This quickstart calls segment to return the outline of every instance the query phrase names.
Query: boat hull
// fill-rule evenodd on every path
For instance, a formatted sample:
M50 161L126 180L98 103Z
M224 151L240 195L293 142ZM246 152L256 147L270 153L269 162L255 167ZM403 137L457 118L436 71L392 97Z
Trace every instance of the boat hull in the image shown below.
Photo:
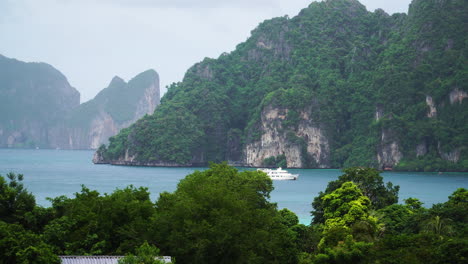
M283 180L281 181L288 180L297 180L299 176L298 174L292 174L286 171L287 170L281 170L283 169L279 168L275 170L269 169L257 169L257 171L261 171L265 173L273 180Z

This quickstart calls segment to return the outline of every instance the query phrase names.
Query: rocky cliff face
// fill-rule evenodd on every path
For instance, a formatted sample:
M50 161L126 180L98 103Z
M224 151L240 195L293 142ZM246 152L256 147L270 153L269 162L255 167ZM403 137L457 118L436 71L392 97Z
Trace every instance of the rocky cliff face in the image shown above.
M380 169L387 170L391 170L394 166L398 164L403 157L403 154L401 153L399 144L397 138L392 134L391 130L382 130L381 134L380 145L378 148L377 157L378 164Z
M75 88L71 87L64 75L50 65L43 63L27 63L0 56L0 147L80 149L96 149L102 144L108 142L108 138L116 134L123 128L127 127L146 114L152 114L160 101L159 76L154 70L149 70L138 75L127 83L119 77L115 77L107 88L102 91L92 100L80 105L80 94Z
M245 162L248 166L259 167L264 166L265 159L282 155L286 157L287 168L302 168L311 166L307 162L310 158L316 167L324 168L329 167L329 160L330 150L328 140L323 131L318 124L311 119L308 111L304 111L300 113L300 120L296 129L291 130L284 127L283 124L286 119L289 110L287 109L274 107L270 105L263 110L261 117L261 138L246 145L244 152Z
M97 149L100 145L108 143L108 139L118 133L121 129L129 126L135 122L144 115L153 113L160 101L159 76L155 71L151 70L140 74L127 83L117 76L113 78L108 87L101 92L93 99L77 108L58 125L52 128L49 133L49 137L50 147L54 148L69 149Z
M26 63L14 59L10 59L0 55L0 147L22 147L27 148L44 147L48 147L47 137L49 127L64 115L68 114L80 104L80 94L75 88L71 87L64 75L50 65L43 63Z
M93 119L89 120L90 124L82 127L71 126L67 126L65 121L49 129L48 134L49 147L57 149L97 149L102 144L108 142L108 138L118 133L120 129L118 125L108 113L99 111Z
M404 157L405 156L402 152L401 148L401 144L397 135L392 129L382 129L379 141L380 143L377 149L377 159L379 168L383 170L390 170L397 166ZM423 157L428 154L431 148L432 147L439 157L443 160L455 163L460 161L462 150L467 146L457 146L444 150L443 145L439 140L435 146L431 146L425 139L421 142L413 142L414 148L414 155L418 158ZM448 95L442 98L443 101L448 101L452 105L457 105L461 107L465 98L468 98L467 93L456 88L451 91ZM427 107L426 117L430 119L437 119L437 114L438 112L436 103L432 96L426 95L425 98L425 103ZM384 115L382 108L376 112L376 120L379 121ZM445 102L438 105L441 107L445 106Z

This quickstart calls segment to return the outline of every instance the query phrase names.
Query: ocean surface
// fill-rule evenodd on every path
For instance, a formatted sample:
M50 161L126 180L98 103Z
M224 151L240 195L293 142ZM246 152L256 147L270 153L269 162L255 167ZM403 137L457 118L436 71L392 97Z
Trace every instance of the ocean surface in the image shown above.
M189 174L196 170L203 170L207 168L177 168L155 167L131 167L104 165L95 165L91 162L94 151L40 150L0 149L0 174L4 176L9 172L24 174L24 186L35 195L38 204L46 207L51 205L46 197L52 198L63 195L73 197L75 193L80 191L82 185L102 193L110 193L119 188L124 188L129 185L148 187L153 201L157 199L160 193L166 191L171 192L175 190L179 181ZM325 190L328 182L336 179L341 174L341 170L325 169L309 170L303 169L291 170L291 173L300 175L298 181L274 181L274 190L271 194L271 201L277 203L279 208L287 208L296 213L303 224L309 224L311 220L310 212L312 199L321 191ZM468 173L401 173L387 172L382 174L385 182L391 181L395 185L400 185L400 202L409 197L419 198L427 208L434 204L447 201L448 196L461 187L468 188Z

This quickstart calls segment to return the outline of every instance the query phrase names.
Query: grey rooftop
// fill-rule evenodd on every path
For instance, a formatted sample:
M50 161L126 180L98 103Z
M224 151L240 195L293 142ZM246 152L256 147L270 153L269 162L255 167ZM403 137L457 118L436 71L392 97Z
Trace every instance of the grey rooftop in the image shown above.
M125 256L59 256L62 264L117 264L119 259L123 258ZM163 263L171 263L171 257L169 256L163 256L159 258L165 262Z

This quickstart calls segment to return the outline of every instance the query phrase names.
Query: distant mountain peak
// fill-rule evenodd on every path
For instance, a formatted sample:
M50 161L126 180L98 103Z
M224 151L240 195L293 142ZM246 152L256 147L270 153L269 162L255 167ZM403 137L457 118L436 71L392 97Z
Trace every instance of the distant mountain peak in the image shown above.
M352 6L353 7L361 8L366 9L365 7L360 1L356 0L326 0L325 2L330 5L344 4L345 5L348 7Z
M324 2L331 3L341 3L339 2L344 3L353 4L362 5L360 1L356 0L327 0Z
M153 69L149 69L139 74L132 79L146 78L159 79L159 76L157 72Z
M114 76L111 81L108 87L112 87L121 86L126 84L125 80L118 76Z

